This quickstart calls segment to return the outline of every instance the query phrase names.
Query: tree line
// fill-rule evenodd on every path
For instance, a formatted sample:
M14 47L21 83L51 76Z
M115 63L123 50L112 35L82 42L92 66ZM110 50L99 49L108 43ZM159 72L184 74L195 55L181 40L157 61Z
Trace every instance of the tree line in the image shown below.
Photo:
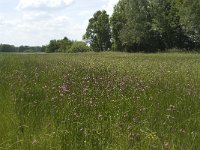
M109 50L122 51L126 51L130 52L137 51L151 52L162 51L173 48L184 49L188 50L200 48L200 0L194 0L192 1L188 0L119 0L118 4L114 7L114 11L111 17L107 14L105 10L101 11L97 11L90 20L85 34L82 39L89 39L91 42L91 46L93 50L98 51L105 51Z
M98 52L111 50L116 51L136 52L140 51L145 52L152 52L163 51L174 48L189 50L196 50L200 49L200 0L189 1L191 0L120 0L114 7L113 16L109 16L105 10L95 12L93 16L89 21L86 32L83 36L84 41L74 41L65 37L59 40L51 40L48 45L35 47L25 46L16 47L12 45L4 44L0 44L0 52L45 52L49 53L62 52L84 52L93 50Z
M57 40L51 40L48 45L41 47L43 48L45 52L50 53L60 53L58 52L67 53L71 53L84 52L91 51L90 47L88 46L87 45L85 42L81 41L75 41L68 39L70 38L64 37L63 39Z
M17 47L13 45L5 44L0 44L0 52L42 52L43 51L42 47L38 46L21 46Z
M75 41L71 40L66 37L62 38L64 39L56 40L51 40L48 45L38 46L21 46L17 47L13 45L5 44L0 44L0 52L38 52L55 53L60 53L58 52L65 53L69 53L86 52L91 51L90 47L85 43L87 42L79 41Z

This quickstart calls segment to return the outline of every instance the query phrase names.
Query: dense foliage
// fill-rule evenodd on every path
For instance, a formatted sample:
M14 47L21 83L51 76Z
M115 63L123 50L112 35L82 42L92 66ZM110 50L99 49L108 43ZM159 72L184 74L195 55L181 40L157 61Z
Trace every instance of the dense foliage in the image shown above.
M97 11L94 15L89 21L89 24L87 28L86 33L83 37L85 39L90 39L91 41L91 48L95 51L105 51L110 49L111 47L111 32L109 20L109 15L107 15L106 11Z
M115 50L123 51L124 47L125 48L120 37L121 32L127 21L126 17L125 16L125 1L119 1L117 5L114 7L114 11L112 17L110 19L112 30L112 40L113 38L112 43L113 41L112 45L112 49Z
M87 43L83 42L79 42L81 41L77 42L74 42L71 47L69 51L67 52L74 53L83 52L87 52L91 51L90 47L85 44Z
M114 45L115 50L120 48L117 43L122 43L121 47L125 50L131 51L136 50L149 52L168 49L176 47L177 48L183 48L190 49L199 47L200 39L199 40L200 30L199 21L200 3L198 0L194 1L181 0L177 1L171 0L124 0L120 0L118 4L114 7L114 12L111 18L111 23L113 31L118 33L113 33ZM119 22L120 26L116 32L116 22Z
M180 11L180 19L183 25L185 31L187 35L191 38L195 45L198 45L199 48L200 42L200 1L198 0L192 0L194 1L186 0L179 0L179 4L181 8Z
M65 38L61 40L51 40L50 43L46 46L44 48L47 53L56 53L60 52L65 53L74 53L83 52L87 52L91 50L89 46L87 46L85 42L81 41L73 41L67 38L68 37L63 37Z
M51 40L50 42L46 47L46 52L50 53L59 52L66 52L71 48L73 41L69 40L67 37L63 37L65 38L61 40Z

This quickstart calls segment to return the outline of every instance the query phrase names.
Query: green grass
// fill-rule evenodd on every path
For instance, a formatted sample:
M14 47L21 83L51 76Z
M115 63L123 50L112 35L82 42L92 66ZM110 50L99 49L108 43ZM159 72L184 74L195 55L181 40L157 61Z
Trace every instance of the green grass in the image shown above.
M102 150L130 150L134 149L143 150L199 150L200 144L200 55L196 54L138 54L116 53L86 53L84 54L27 54L22 55L18 54L0 54L0 150L8 149L25 150L47 150L51 149L60 150Z

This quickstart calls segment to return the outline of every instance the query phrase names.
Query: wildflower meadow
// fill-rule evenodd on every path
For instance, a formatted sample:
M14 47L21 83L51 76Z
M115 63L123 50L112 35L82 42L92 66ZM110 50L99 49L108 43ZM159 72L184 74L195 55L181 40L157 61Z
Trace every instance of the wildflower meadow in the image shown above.
M13 54L0 54L0 150L91 150L196 150L200 149L200 55L187 53L145 54L138 53L134 54L112 52L96 53L91 52L82 54Z

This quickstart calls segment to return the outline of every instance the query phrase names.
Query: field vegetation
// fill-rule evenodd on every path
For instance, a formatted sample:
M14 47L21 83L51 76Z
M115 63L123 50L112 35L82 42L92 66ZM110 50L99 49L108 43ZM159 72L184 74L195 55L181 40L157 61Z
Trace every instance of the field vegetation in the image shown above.
M196 54L175 53L171 54L134 54L106 52L104 53L94 53L91 52L83 54L23 54L0 54L0 149L32 150L36 149L47 150L51 149L74 150L105 150L129 150L133 149L150 150L198 150L200 146L200 56Z

